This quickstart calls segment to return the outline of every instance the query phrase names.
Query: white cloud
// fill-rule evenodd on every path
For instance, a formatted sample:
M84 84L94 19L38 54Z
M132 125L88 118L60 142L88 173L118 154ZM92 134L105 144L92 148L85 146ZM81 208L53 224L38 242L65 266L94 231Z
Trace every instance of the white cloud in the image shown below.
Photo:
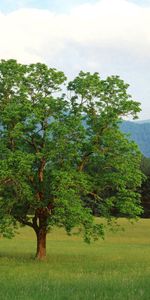
M101 0L94 4L86 4L75 7L67 14L57 14L47 10L31 9L22 9L6 14L0 14L0 35L1 41L0 54L0 58L15 58L24 63L40 61L45 62L52 66L55 66L70 74L77 72L81 69L93 71L99 71L103 75L114 73L121 75L127 81L133 85L132 91L135 96L142 100L144 109L150 93L148 80L150 61L150 7L142 7L133 3L123 0ZM146 110L143 117L148 117ZM144 88L144 97L142 92ZM141 90L139 87L141 82Z

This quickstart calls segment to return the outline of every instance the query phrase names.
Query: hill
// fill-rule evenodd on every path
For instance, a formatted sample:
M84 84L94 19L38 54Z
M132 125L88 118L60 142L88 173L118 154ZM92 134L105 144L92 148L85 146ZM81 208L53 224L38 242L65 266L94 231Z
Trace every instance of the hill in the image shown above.
M150 157L150 120L146 120L144 121L138 121L134 122L128 121L123 121L123 123L121 125L121 130L125 133L130 134L130 138L135 141L138 145L141 151L145 157Z

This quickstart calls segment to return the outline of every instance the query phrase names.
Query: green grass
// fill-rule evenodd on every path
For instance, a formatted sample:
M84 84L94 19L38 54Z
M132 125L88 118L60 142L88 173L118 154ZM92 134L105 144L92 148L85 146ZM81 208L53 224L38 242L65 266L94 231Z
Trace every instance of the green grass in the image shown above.
M124 225L125 231L123 232L112 233L108 232L104 241L101 240L90 245L85 245L79 237L67 237L63 230L55 230L48 236L47 247L48 259L44 262L38 262L34 260L36 244L34 232L28 228L22 228L17 236L13 240L0 239L0 300L35 300L33 299L41 300L105 300L150 300L150 220L141 220L133 226L123 219L119 222Z

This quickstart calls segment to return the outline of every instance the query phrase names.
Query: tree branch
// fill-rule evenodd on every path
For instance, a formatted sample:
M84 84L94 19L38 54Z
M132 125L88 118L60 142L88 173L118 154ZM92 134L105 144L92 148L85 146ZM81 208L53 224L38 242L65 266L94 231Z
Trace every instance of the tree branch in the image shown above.
M33 223L26 220L19 216L14 216L14 218L22 224L25 225L29 226L33 228Z
M88 158L92 153L93 155L93 151L91 152L90 152L86 154L84 154L84 155L81 162L80 163L77 169L79 170L77 171L81 172L83 169Z
M39 182L43 182L43 175L44 169L46 162L47 161L43 158L42 157L40 168L39 166L38 174Z
M37 217L35 212L35 216L32 218L33 226L34 229L36 233L37 231L38 233L39 227L37 224Z
M32 136L32 140L30 140L27 138L23 138L24 140L25 141L29 144L35 149L36 153L40 151L39 150L36 145L33 139L33 138Z

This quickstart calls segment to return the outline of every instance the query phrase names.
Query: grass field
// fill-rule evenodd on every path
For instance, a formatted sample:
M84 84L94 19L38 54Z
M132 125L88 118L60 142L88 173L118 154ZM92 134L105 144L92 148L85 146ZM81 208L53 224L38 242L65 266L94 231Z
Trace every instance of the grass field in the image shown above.
M108 232L104 241L101 240L90 245L85 245L79 237L67 237L63 230L55 230L48 236L47 247L48 259L44 262L38 262L33 259L36 246L34 232L28 228L22 228L17 236L13 240L0 239L0 299L3 300L9 299L14 300L48 300L104 300L108 299L113 300L150 300L150 220L141 220L133 226L124 219L119 222L124 226L125 231L116 233Z

